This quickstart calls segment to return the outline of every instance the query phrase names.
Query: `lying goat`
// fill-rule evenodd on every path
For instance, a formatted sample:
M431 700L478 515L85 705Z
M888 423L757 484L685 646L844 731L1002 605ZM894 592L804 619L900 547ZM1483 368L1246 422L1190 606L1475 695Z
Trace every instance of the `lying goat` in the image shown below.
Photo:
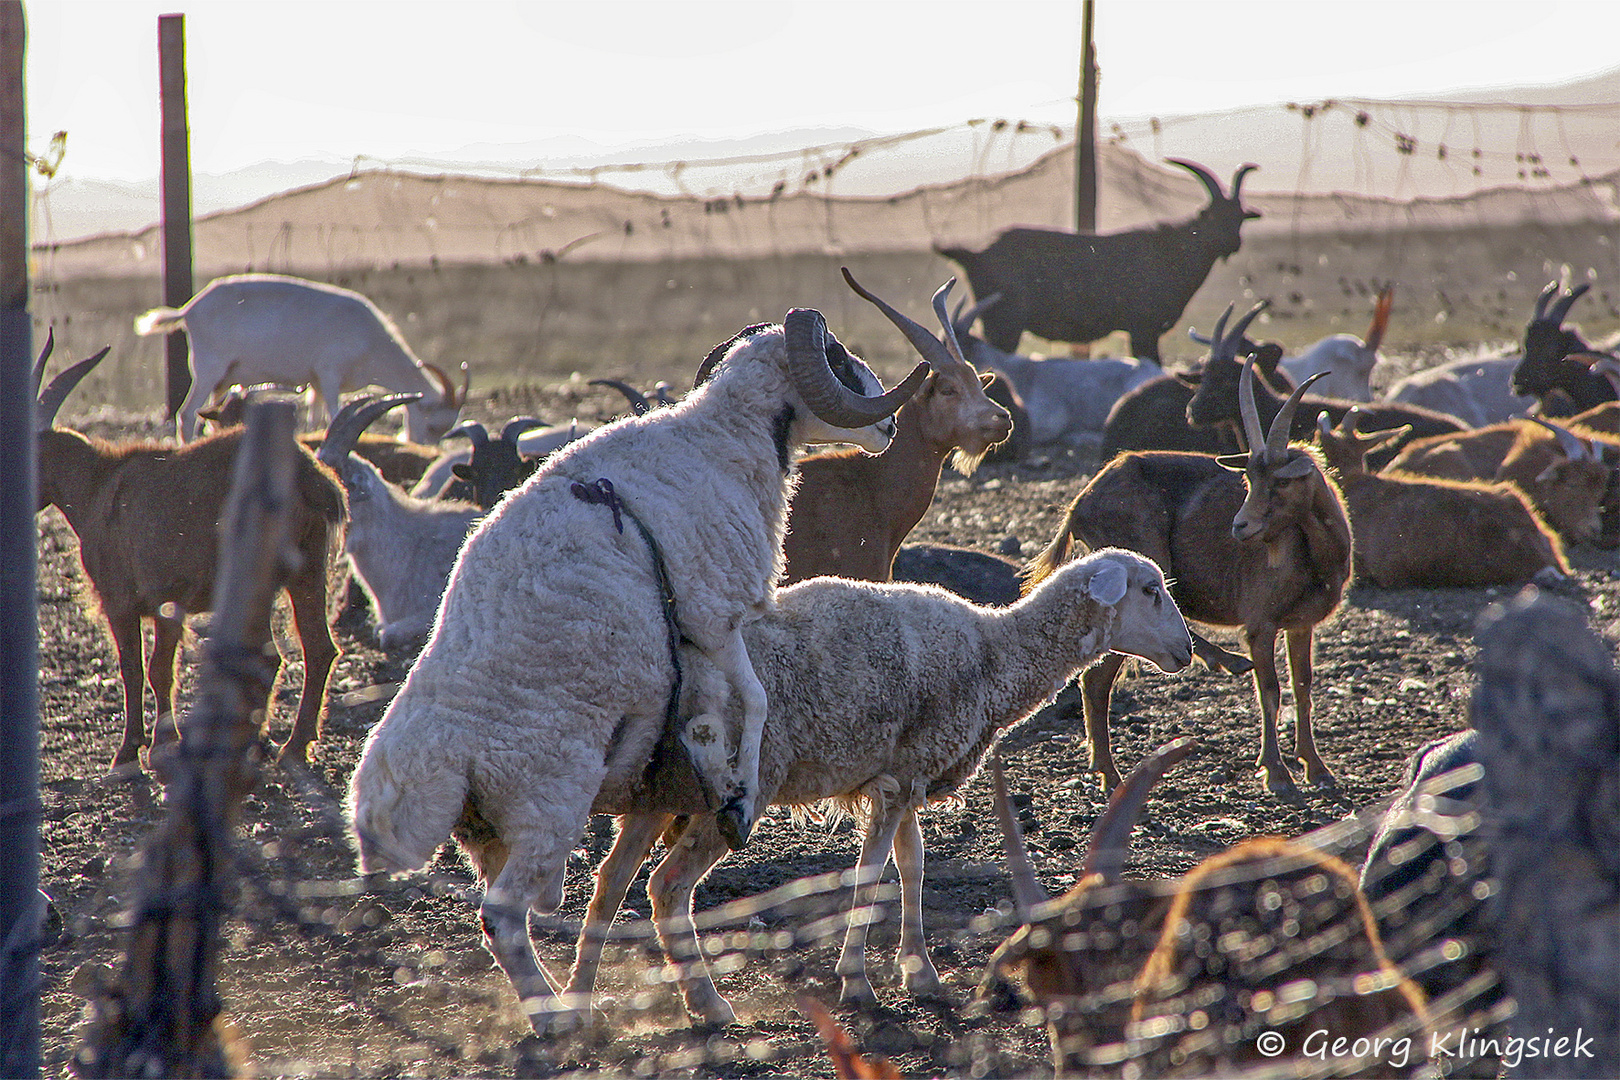
M1288 446L1288 431L1308 382L1281 404L1266 434L1256 411L1252 359L1244 364L1240 406L1250 451L1243 463L1206 455L1149 451L1121 455L1100 471L1075 498L1057 535L1025 571L1032 586L1054 571L1079 547L1121 546L1144 553L1165 569L1179 605L1190 620L1244 628L1262 717L1260 767L1272 792L1294 789L1279 749L1275 727L1281 700L1275 653L1276 634L1285 633L1295 706L1295 752L1310 783L1331 783L1331 773L1316 751L1311 724L1311 674L1313 627L1336 611L1352 573L1351 527L1341 496L1310 451ZM1081 676L1092 769L1110 790L1119 783L1108 740L1109 693L1123 661L1109 656ZM1237 671L1222 654L1212 662ZM1242 481L1229 470L1244 469Z
M1593 370L1595 362L1615 358L1597 351L1575 330L1563 325L1571 306L1591 288L1584 283L1553 300L1559 286L1554 282L1547 285L1538 298L1533 316L1525 329L1522 357L1513 372L1512 383L1515 393L1538 398L1543 416L1571 415L1616 399L1616 389L1603 375Z
M40 510L56 505L79 538L81 561L115 642L123 688L125 720L123 738L111 764L114 772L139 771L139 749L148 744L143 715L143 674L156 699L155 729L173 721L176 655L185 630L185 616L211 609L217 572L218 530L243 429L237 427L180 448L149 442L114 444L51 425L69 392L109 350L105 350L58 375L38 399L36 418ZM341 532L346 510L342 489L305 449L294 458L296 500L290 511L289 538L298 555L285 584L304 661L303 687L296 719L277 760L300 762L319 735L329 674L338 652L326 617L328 554ZM155 628L150 661L143 664L142 623L149 619ZM35 368L36 393L51 349L49 340Z
M1370 1040L1407 1038L1412 1065L1427 1054L1428 1006L1420 990L1391 963L1351 867L1298 841L1256 838L1206 860L1177 882L1133 883L1120 881L1132 825L1154 781L1192 749L1185 738L1162 748L1143 762L1097 821L1079 883L1060 898L1050 899L1034 876L998 768L996 794L1022 927L991 956L990 977L1014 977L1046 1013L1057 1075L1090 1072L1128 1057L1148 1076L1229 1075L1273 1061L1299 1076L1313 1064L1308 1036L1322 1030L1352 1049L1331 1052L1337 1068L1383 1069L1391 1062Z
M1570 572L1558 537L1514 484L1435 480L1392 473L1367 473L1364 459L1371 449L1403 434L1399 429L1364 436L1356 431L1357 412L1351 410L1337 428L1330 425L1327 415L1318 415L1318 442L1327 464L1333 469L1353 526L1356 576L1377 585L1392 588L1519 586L1533 579L1544 584L1563 580Z
M916 812L927 803L953 794L973 773L998 731L1027 717L1073 674L1109 651L1143 657L1165 671L1178 671L1191 660L1190 638L1157 567L1136 553L1106 549L1066 565L1009 609L980 608L938 588L817 578L781 590L776 611L744 632L771 705L761 757L761 788L773 804L806 806L829 798L866 806L866 832L858 865L857 911L869 905L878 874L893 850L903 883L900 967L904 988L913 993L938 992L939 980L925 948L921 923L922 833ZM654 917L668 957L682 965L681 988L691 1015L712 1023L730 1023L734 1015L705 972L689 919L693 889L728 849L688 775L669 783L602 791L594 810L625 814L617 842L600 868L570 987L574 1008L587 1006L606 934L628 886L673 814L693 814L648 882ZM838 966L845 1000L875 1000L865 969L866 919L853 918ZM468 828L465 815L458 837L484 875L499 862L505 846L485 828ZM625 735L638 761L650 750L655 728ZM696 681L715 678L695 650L686 650Z

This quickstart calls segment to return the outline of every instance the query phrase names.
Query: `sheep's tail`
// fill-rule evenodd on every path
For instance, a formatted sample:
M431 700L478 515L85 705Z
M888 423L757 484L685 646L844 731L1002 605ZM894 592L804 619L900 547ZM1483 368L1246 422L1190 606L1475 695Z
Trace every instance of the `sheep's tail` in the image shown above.
M390 739L386 730L388 718L386 714L368 741L350 784L349 809L358 846L361 873L412 871L424 866L449 836L467 800L468 782L465 766L442 746L429 748L413 737Z
M185 314L184 309L165 307L157 307L137 316L134 325L135 333L143 337L183 329Z

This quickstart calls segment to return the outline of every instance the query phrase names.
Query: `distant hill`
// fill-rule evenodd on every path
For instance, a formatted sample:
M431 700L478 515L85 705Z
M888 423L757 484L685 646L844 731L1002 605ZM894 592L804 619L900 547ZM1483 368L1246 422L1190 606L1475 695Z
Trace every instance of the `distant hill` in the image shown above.
M1181 156L1202 162L1224 178L1248 161L1260 166L1247 185L1249 191L1314 195L1348 193L1376 200L1451 199L1503 186L1559 188L1620 170L1620 68L1555 86L1514 87L1450 94L1446 101L1282 103L1220 113L1101 121L1102 136L1152 162ZM1020 172L1072 138L1072 128L1000 121L973 121L936 131L884 136L852 128L798 130L748 138L607 149L576 139L510 145L476 144L443 159L271 162L221 176L199 175L193 178L193 208L199 217L347 175L356 170L601 184L644 194L712 199L801 191L856 198L902 195L915 189ZM36 201L35 242L64 241L105 232L137 232L159 217L158 183L123 184L67 178L56 182ZM1103 217L1126 222L1132 214L1104 207Z

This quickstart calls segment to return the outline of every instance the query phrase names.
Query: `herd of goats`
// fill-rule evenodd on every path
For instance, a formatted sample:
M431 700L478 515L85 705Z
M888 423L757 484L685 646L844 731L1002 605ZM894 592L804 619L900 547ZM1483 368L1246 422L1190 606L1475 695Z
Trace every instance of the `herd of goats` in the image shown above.
M586 1019L603 944L628 887L659 839L666 848L647 885L658 934L694 1018L723 1025L735 1016L708 976L691 915L694 888L771 807L843 800L865 820L854 904L865 907L891 854L901 879L899 970L909 993L941 990L922 932L922 806L955 793L985 762L997 737L1079 676L1092 769L1115 797L1097 825L1079 886L1055 902L1039 890L995 771L1022 926L991 963L1047 1010L1057 1069L1097 1067L1097 1046L1149 1045L1158 1071L1194 1073L1266 1060L1255 1034L1306 1023L1352 1038L1407 1038L1436 1022L1434 977L1459 981L1454 966L1404 972L1385 951L1378 915L1442 887L1447 847L1412 855L1414 828L1381 833L1362 873L1300 842L1250 841L1193 869L1169 895L1120 881L1128 834L1153 782L1189 751L1184 741L1160 749L1122 779L1108 744L1109 692L1127 656L1175 672L1193 661L1253 676L1262 720L1259 778L1271 793L1333 781L1312 733L1312 637L1355 579L1389 587L1518 585L1566 578L1565 545L1620 542L1620 365L1563 324L1585 287L1541 293L1518 354L1430 369L1375 401L1366 382L1391 310L1386 290L1366 339L1338 334L1297 357L1247 334L1265 305L1219 319L1198 369L1168 374L1157 363L1157 343L1208 271L1172 298L1175 312L1042 324L1042 297L1015 288L1008 268L1044 257L1014 230L983 253L946 252L969 272L978 303L948 311L949 282L932 297L938 334L844 276L901 331L923 362L889 391L810 308L744 330L712 350L681 400L618 383L632 415L594 429L517 417L497 434L458 419L468 388L415 357L391 323L360 294L275 274L221 277L184 306L143 315L140 333L187 330L194 383L177 417L179 442L112 444L53 424L64 399L107 350L43 383L50 343L36 365L39 501L66 516L118 652L126 720L113 771L140 771L142 749L175 737L175 660L188 615L208 610L242 400L223 391L262 383L309 388L335 416L299 451L292 532L301 557L284 582L303 656L302 698L279 760L301 763L318 737L336 647L329 619L329 554L340 542L385 651L415 658L353 771L349 806L363 872L417 871L453 836L484 882L480 926L537 1032L548 1035ZM930 507L946 459L968 474L986 457L1079 446L1100 459L1050 543L1024 567L985 552L902 544ZM617 839L598 872L571 979L557 986L535 958L526 917L559 908L567 862L593 813L619 817ZM1033 359L1012 352L1024 328L1062 339L1128 329L1137 359ZM852 918L837 968L845 1001L870 1002L864 918ZM1476 759L1462 737L1415 756L1406 780L1416 786ZM1280 742L1276 636L1284 635L1295 709L1291 757ZM1247 211L1199 167L1181 163L1204 181L1233 238ZM1188 622L1242 630L1246 657L1189 631ZM1317 944L1281 970L1262 943L1284 936ZM404 407L398 439L366 431L381 415ZM1106 962L1075 941L1110 939ZM156 721L145 724L143 681L156 697Z

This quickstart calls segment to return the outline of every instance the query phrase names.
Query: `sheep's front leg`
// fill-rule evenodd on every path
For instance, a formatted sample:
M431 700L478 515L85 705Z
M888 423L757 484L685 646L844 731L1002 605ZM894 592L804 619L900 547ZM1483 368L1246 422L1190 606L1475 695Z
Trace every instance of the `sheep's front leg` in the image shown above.
M716 680L701 680L697 686L696 714L683 731L682 741L705 783L721 801L716 820L722 835L733 850L743 847L758 816L759 760L767 707L766 694L748 656L740 629L735 629L709 658L741 701L742 719L734 765L725 753L726 740L723 719L728 700Z
M1257 764L1269 790L1280 795L1296 791L1293 780L1281 756L1277 733L1277 720L1280 709L1280 684L1276 668L1275 629L1253 629L1247 635L1250 656L1255 664L1253 674L1261 716L1261 749Z
M858 865L849 927L836 971L842 978L841 1002L875 1005L876 999L866 972L865 957L868 925L877 916L872 907L882 871L894 846L895 836L903 818L913 811L898 806L888 805L874 810L864 838Z
M913 995L939 995L942 991L940 979L927 951L922 922L922 889L924 860L923 839L916 808L905 811L895 836L893 848L901 885L902 898L900 942L897 957L903 987Z
M575 1000L588 1003L591 999L604 945L615 917L631 882L661 833L673 818L669 814L628 814L619 821L619 833L611 850L598 869L593 893L576 948L576 957L567 992Z
M1312 722L1311 701L1313 628L1307 627L1302 629L1291 629L1286 632L1286 638L1296 719L1295 730L1296 757L1304 764L1306 783L1316 785L1332 785L1335 778L1316 750Z
M488 890L479 910L480 922L486 946L511 981L522 1008L537 1035L544 1036L566 1029L581 1018L584 1009L573 998L558 998L558 988L537 961L528 933L527 918L532 902L526 891L515 888L518 882L507 880L515 875L522 878L521 862L509 859L505 868Z
M716 989L706 967L691 916L693 893L698 882L728 852L726 841L720 835L714 818L693 819L649 877L648 892L658 938L670 962L677 967L683 1000L690 1015L709 1024L726 1025L736 1022L734 1011Z

